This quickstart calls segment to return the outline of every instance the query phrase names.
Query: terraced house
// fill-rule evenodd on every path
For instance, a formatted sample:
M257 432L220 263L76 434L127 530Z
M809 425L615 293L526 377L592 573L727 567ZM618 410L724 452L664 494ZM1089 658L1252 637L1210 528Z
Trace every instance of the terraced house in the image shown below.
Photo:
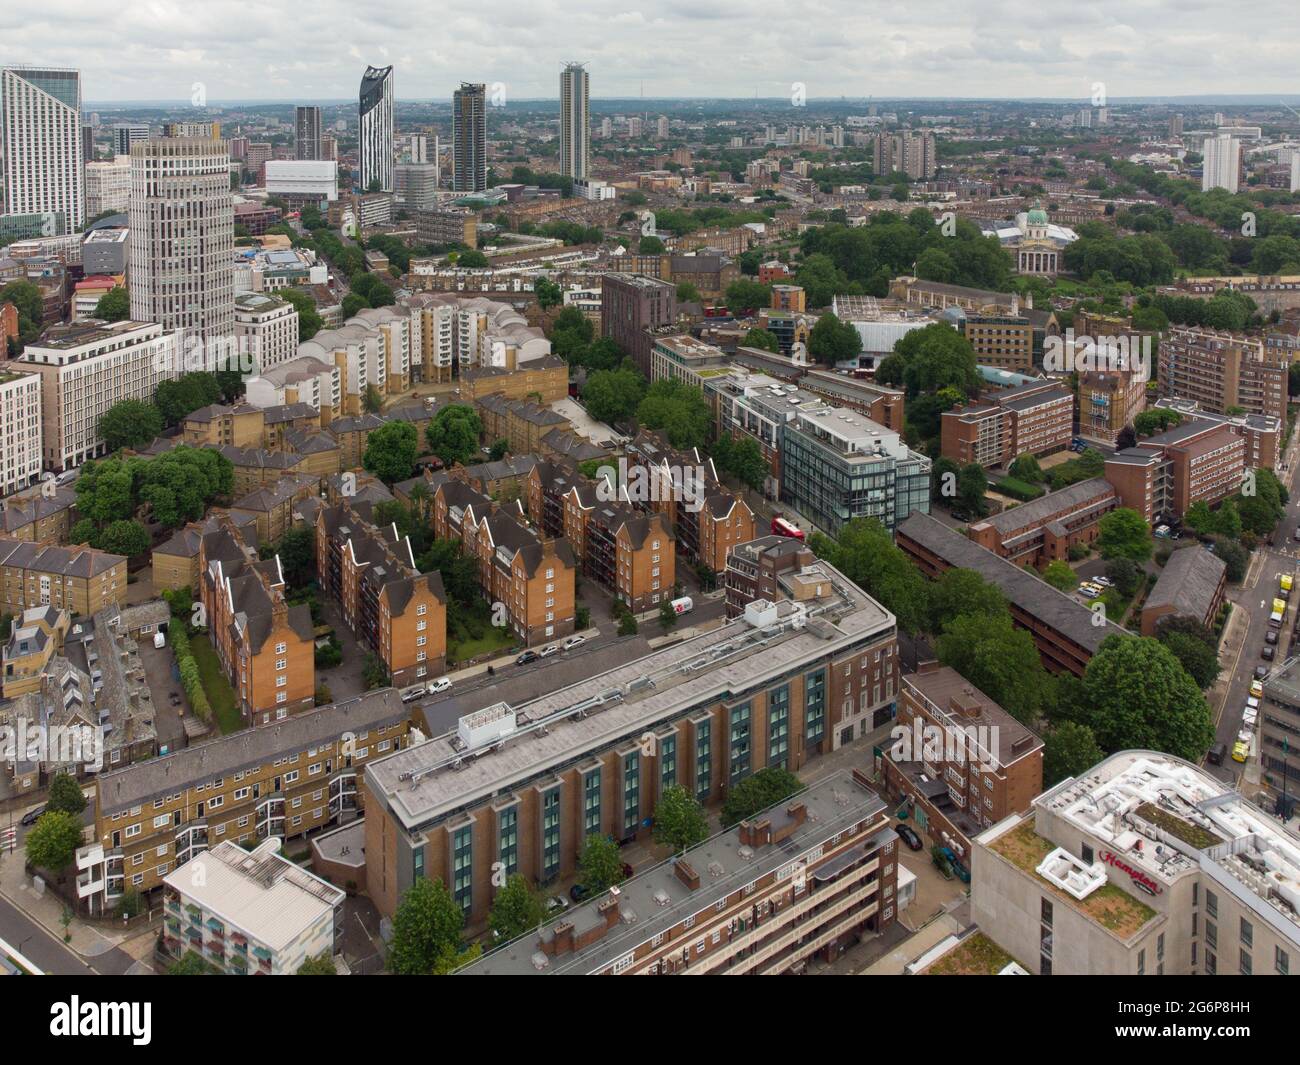
M78 887L84 901L100 912L110 909L128 886L143 894L158 888L169 872L224 840L245 843L276 836L287 839L356 818L365 803L357 788L357 774L368 761L405 746L410 722L397 691L388 687L286 719L266 728L248 729L100 775L95 793L93 843L77 851Z
M345 500L321 509L316 518L316 559L320 586L338 602L350 629L382 661L394 684L404 686L444 672L446 652L446 599L439 572L419 573L408 536L401 536L393 525L374 525L372 503Z
M200 543L200 594L213 646L235 692L243 719L250 725L265 725L314 707L314 632L309 608L305 604L289 605L278 556L260 560L256 544L245 538L254 525L239 525L227 515L216 515L216 529L204 534Z
M125 596L127 580L127 561L125 557L81 546L59 547L0 537L0 612L18 614L30 607L49 606L64 609L73 615L91 615L106 606L119 604Z

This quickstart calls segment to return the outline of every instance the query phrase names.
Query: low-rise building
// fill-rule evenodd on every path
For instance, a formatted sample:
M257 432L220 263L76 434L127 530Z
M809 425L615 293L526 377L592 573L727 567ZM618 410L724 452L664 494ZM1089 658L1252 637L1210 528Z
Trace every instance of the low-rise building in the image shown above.
M977 521L967 527L967 536L980 546L1020 565L1033 565L1040 568L1053 561L1068 559L1070 548L1076 544L1091 545L1099 535L1099 523L1102 517L1118 505L1118 494L1105 478L1091 478Z
M1172 552L1142 605L1141 616L1141 632L1143 636L1154 636L1163 618L1176 616L1191 618L1213 631L1218 614L1223 604L1226 584L1226 564L1215 555L1196 546L1189 546Z
M279 839L272 836L249 851L227 839L164 876L162 941L165 949L176 959L192 951L225 974L294 975L307 960L334 955L340 946L345 892L281 856Z
M27 608L13 620L9 638L0 651L0 697L11 700L22 694L39 690L51 659L62 652L65 638L71 626L70 613L51 606Z
M459 971L464 975L731 975L800 973L812 958L831 962L857 941L881 936L898 918L899 846L883 802L854 776L840 771L779 805L763 812L555 918Z
M125 557L82 546L62 547L0 537L0 612L17 614L30 607L52 606L66 610L74 615L92 615L104 607L120 603L125 598L127 578L127 561Z
M1119 494L1121 505L1138 511L1148 522L1164 519L1180 519L1192 504L1199 501L1212 505L1240 490L1246 466L1246 439L1231 427L1208 419L1192 418L1164 432L1139 440L1137 446L1119 450L1105 460L1104 475Z
M1050 454L1068 448L1073 435L1074 394L1055 381L1045 380L1013 388L985 393L979 400L957 405L941 415L941 454L961 465L977 463L986 468L1006 466L1023 454L1036 456Z

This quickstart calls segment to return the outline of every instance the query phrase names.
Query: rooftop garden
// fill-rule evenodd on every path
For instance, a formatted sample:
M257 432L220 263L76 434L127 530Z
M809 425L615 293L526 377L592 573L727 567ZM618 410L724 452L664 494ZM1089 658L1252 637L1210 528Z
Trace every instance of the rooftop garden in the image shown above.
M1136 815L1201 851L1225 841L1221 837L1209 830L1194 824L1152 803L1144 803L1134 811Z
M970 936L955 948L943 956L926 970L925 975L996 975L1016 960L981 932Z
M989 848L1026 873L1035 876L1045 889L1060 900L1115 934L1118 938L1127 940L1156 916L1157 912L1110 882L1080 900L1055 887L1036 873L1036 869L1055 846L1035 833L1032 820L1027 820L994 841Z

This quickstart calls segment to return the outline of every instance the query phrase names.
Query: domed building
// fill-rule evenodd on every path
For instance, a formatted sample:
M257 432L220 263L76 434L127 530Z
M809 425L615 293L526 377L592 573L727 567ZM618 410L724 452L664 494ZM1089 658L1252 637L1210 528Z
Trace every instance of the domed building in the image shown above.
M1020 274L1053 277L1061 272L1063 248L1078 238L1072 229L1050 223L1049 215L1038 200L1031 209L1018 215L1013 223L999 223L983 227L986 233L997 236L1002 244L1016 259L1016 271Z

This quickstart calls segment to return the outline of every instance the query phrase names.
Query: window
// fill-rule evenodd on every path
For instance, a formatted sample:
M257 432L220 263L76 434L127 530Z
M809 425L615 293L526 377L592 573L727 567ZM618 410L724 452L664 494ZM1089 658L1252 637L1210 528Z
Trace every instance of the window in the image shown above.
M788 768L789 733L789 685L783 685L768 692L768 767L784 769Z
M1289 960L1288 953L1275 944L1275 971L1280 975L1289 975Z
M706 801L710 795L712 762L711 739L712 722L708 720L696 721L695 758L695 789L697 800Z
M1207 889L1206 894L1206 906L1207 916L1213 918L1217 918L1217 897L1214 892Z
M1250 953L1243 948L1240 953L1240 965L1239 970L1241 975L1249 976L1252 975L1252 959Z
M658 737L658 750L660 777L660 796L667 789L676 785L676 750L677 738L674 733Z
M1217 926L1207 920L1205 924L1205 936L1207 949L1217 949Z
M630 835L636 831L640 820L640 758L639 751L634 751L624 756L623 763L623 835Z
M499 812L499 859L502 870L506 876L514 874L518 867L518 808L513 805Z
M275 650L276 655L283 654L287 651L287 646L285 642L281 642L276 645Z
M452 845L452 871L453 897L461 906L464 911L468 912L472 904L472 827L466 826L454 831Z
M542 878L548 880L554 877L558 871L560 859L560 788L554 788L544 794L543 803L542 833L543 835Z
M584 838L594 833L599 833L601 826L601 769L598 767L583 775L584 813Z
M826 678L825 671L820 671L805 676L805 738L807 746L821 741L825 728L825 686Z
M729 751L729 782L733 786L749 774L751 767L750 730L750 703L744 703L731 709L729 714L730 724Z
M1248 948L1253 946L1253 926L1243 917L1240 921L1240 939L1243 946Z

